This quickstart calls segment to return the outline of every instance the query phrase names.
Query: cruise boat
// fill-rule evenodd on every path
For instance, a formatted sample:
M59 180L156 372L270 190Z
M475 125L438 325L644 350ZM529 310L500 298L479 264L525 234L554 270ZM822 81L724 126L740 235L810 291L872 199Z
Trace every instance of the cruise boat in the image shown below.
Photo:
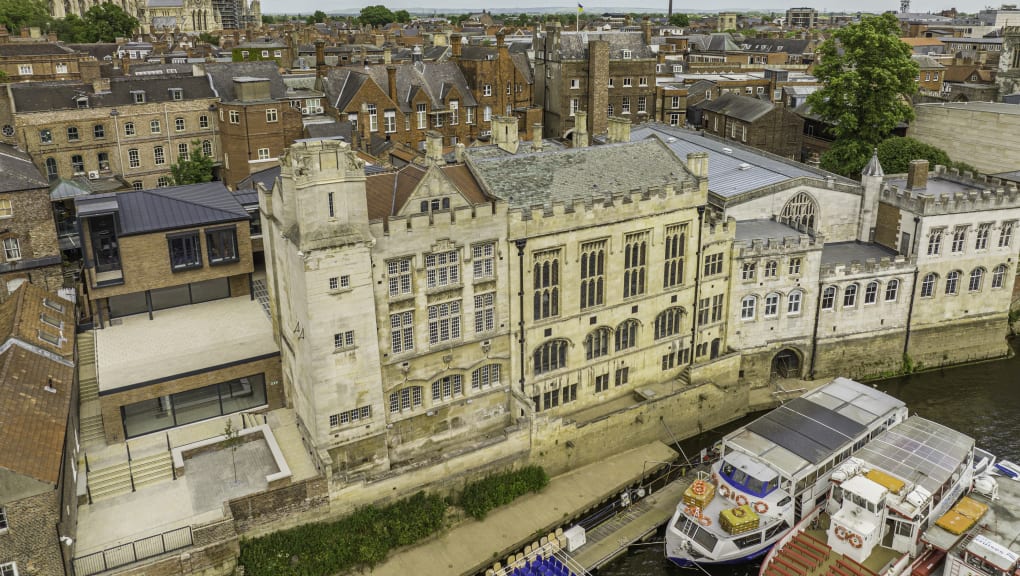
M994 468L994 456L975 447L971 437L914 415L867 444L833 472L831 495L827 503L811 514L777 544L761 565L760 576L966 576L1019 576L1017 561L1020 556L1020 484L1006 481L1003 491L989 472Z
M829 477L834 469L877 435L907 418L907 407L900 400L847 378L838 378L786 403L751 423L725 436L719 450L719 458L705 475L689 487L666 529L665 554L671 561L681 566L744 562L761 556L793 527L827 500L829 489Z

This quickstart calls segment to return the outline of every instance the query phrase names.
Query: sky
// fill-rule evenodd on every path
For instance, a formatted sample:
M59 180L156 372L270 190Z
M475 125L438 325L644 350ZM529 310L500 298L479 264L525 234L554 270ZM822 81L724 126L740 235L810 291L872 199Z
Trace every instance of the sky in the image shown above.
M383 4L392 10L405 9L412 12L454 10L466 10L479 11L483 8L497 13L526 11L530 9L562 6L564 12L576 11L576 1L546 0L376 0L365 2L306 0L261 0L263 13L310 13L320 9L326 12L344 12L357 11L365 5ZM711 10L724 11L738 11L752 10L782 12L788 7L799 6L813 7L821 11L853 11L880 12L899 9L899 0L859 0L851 2L835 0L785 2L774 0L717 0L720 6ZM669 0L602 0L598 2L581 0L585 7L585 12L596 13L607 11L657 11L666 13ZM936 12L954 7L961 12L974 13L991 5L998 7L1000 2L993 3L986 0L911 0L911 12ZM693 3L680 0L673 0L674 12L690 11Z

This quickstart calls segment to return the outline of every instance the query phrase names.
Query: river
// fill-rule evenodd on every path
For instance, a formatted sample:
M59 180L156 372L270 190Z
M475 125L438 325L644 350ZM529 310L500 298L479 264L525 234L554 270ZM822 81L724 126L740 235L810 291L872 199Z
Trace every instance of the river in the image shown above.
M972 436L978 445L1005 459L1020 462L1020 413L1020 354L1009 359L929 372L875 382L876 387L906 402L911 412ZM661 543L634 547L624 556L597 572L598 576L708 576L698 571L678 568L664 558ZM708 568L712 576L758 576L758 564ZM695 451L699 445L710 445L726 431L705 434L683 445L684 451ZM661 529L656 541L662 541Z

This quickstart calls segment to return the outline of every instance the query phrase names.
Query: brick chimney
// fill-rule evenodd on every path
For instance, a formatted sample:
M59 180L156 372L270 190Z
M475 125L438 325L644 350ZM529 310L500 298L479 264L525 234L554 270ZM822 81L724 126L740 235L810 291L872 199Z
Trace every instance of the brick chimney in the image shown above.
M394 65L386 65L388 88L388 94L391 100L396 103L398 94L397 85L397 67Z
M430 165L437 165L441 166L445 164L445 160L443 154L443 135L437 131L431 130L426 133L426 162Z
M543 125L540 123L535 123L532 127L532 142L531 146L533 151L541 151L543 148Z
M573 147L576 148L588 147L587 114L583 111L577 111L575 114L575 125L573 135Z
M647 16L643 18L641 26L642 30L643 40L646 45L651 45L652 41L652 26L650 21Z
M608 142L613 143L630 142L631 122L628 118L614 117L608 117Z
M322 40L315 40L316 66L316 72L318 77L325 77L326 73L326 67L324 49L326 43Z
M451 54L451 58L455 60L459 60L462 55L462 39L460 33L453 33L450 37Z
M909 164L906 186L908 190L922 190L926 188L928 177L929 165L928 160L912 160Z
M699 178L708 178L708 154L704 152L698 152L696 153L689 153L686 158L688 171L693 175Z

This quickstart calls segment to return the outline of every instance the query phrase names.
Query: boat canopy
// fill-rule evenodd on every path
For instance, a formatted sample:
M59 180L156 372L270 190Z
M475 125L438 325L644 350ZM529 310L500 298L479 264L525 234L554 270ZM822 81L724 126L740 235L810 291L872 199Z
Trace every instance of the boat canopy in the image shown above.
M912 416L903 422L879 435L860 450L854 456L890 475L921 487L934 495L968 457L976 444L971 437L942 425L917 416Z

